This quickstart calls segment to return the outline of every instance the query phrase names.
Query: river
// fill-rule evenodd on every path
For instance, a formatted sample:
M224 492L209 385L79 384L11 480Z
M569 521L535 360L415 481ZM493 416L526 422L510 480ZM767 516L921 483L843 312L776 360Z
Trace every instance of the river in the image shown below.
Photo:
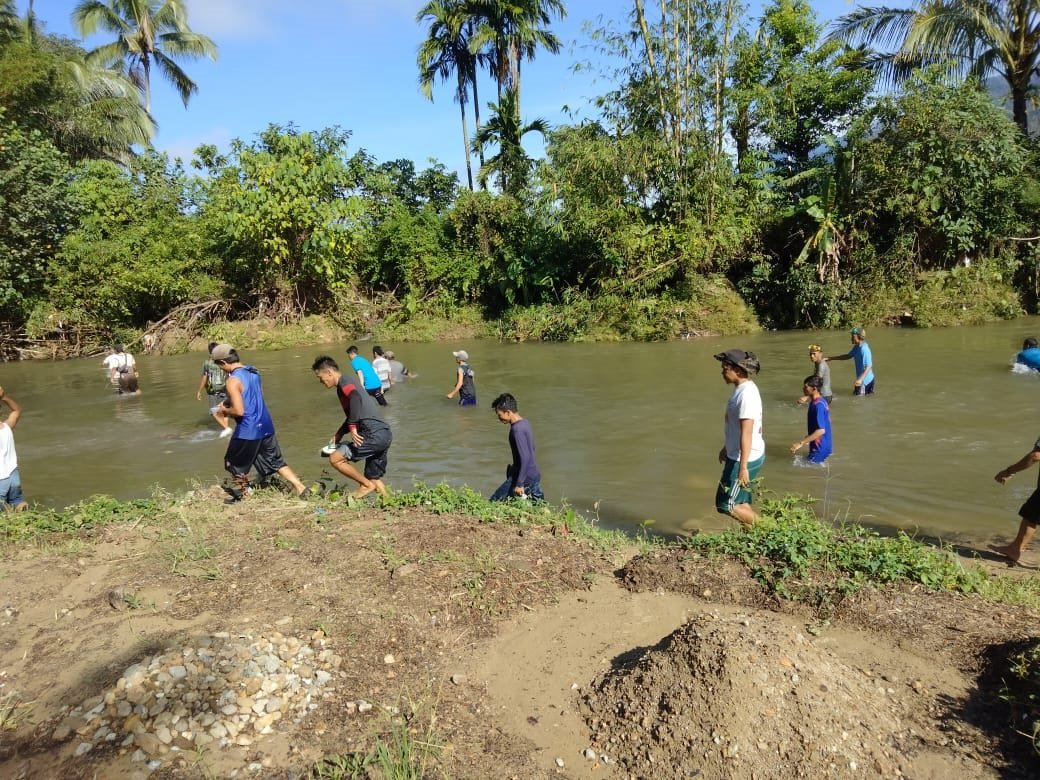
M831 356L849 350L847 331L785 332L647 344L508 344L482 340L449 344L385 344L419 377L392 389L386 415L394 431L387 482L394 489L409 489L415 480L467 485L487 495L501 482L509 456L506 429L488 408L494 395L513 392L534 429L546 496L555 503L563 500L609 527L635 528L647 520L659 532L721 528L730 521L714 512L723 408L731 389L723 383L713 354L733 346L758 352L763 369L757 380L764 400L767 458L761 476L768 491L814 496L823 517L905 529L971 543L1014 533L1017 508L1037 482L1034 474L1022 474L1001 488L991 476L1029 450L1040 430L1031 414L1040 388L1040 376L1013 373L1008 365L1025 335L1040 335L1040 318L1028 318L987 326L923 330L874 328L867 335L874 354L877 394L870 398L852 398L852 361L832 363L835 398L832 410L835 450L826 470L795 466L787 447L805 435L805 408L797 405L802 379L811 372L806 346L818 341ZM29 501L60 508L97 493L124 498L149 496L156 486L174 491L221 480L224 444L196 394L203 354L138 357L143 394L124 398L111 391L98 359L0 364L0 382L26 410L15 434L25 492ZM243 359L261 368L266 395L287 460L304 479L316 479L328 465L317 453L343 419L335 394L320 385L309 368L316 354L329 353L346 366L345 344L267 352L243 350ZM479 407L460 408L444 397L454 382L453 349L468 349L476 376Z

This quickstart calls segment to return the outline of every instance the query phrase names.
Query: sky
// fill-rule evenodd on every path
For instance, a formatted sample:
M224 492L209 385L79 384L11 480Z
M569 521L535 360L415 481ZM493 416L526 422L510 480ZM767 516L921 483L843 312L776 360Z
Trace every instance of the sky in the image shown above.
M348 152L364 149L380 162L400 158L412 159L421 171L433 158L455 171L464 172L464 155L459 112L450 84L437 84L432 104L420 94L417 82L416 53L426 30L414 20L425 0L187 0L190 28L213 39L219 48L219 60L181 61L181 65L199 87L186 109L173 89L153 72L152 112L160 127L154 145L187 163L198 144L210 143L225 151L233 138L250 140L270 124L294 123L300 130L316 130L335 125L352 133ZM551 26L564 45L559 56L542 51L522 71L522 111L525 122L539 117L556 126L596 115L589 101L610 86L590 73L574 73L573 65L592 56L582 26L612 20L623 25L632 7L632 0L564 0L569 14ZM48 32L78 38L69 19L77 0L36 0L34 10ZM810 0L822 24L856 7L848 0ZM485 104L495 96L489 80L480 85L483 117L489 115ZM88 49L107 41L103 34L85 40ZM759 16L759 0L753 0L750 16ZM18 12L24 13L29 0L18 0Z

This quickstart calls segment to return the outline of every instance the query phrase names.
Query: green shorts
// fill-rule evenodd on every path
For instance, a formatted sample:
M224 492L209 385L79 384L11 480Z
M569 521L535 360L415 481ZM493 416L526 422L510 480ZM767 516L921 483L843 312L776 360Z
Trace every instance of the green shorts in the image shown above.
M738 481L739 461L727 458L725 462L717 491L715 500L717 511L723 514L730 514L734 506L740 504L751 504L753 497L751 491L751 486L755 481L764 462L764 455L758 459L748 463L748 468L750 483L748 487L741 486Z

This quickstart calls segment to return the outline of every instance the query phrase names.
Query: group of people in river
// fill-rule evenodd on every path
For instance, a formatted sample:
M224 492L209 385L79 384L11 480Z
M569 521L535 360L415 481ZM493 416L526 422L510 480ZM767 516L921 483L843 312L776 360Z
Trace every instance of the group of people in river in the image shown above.
M746 527L752 526L758 517L753 507L753 486L765 461L765 445L762 433L762 399L753 378L761 369L757 354L745 350L731 349L713 356L721 362L722 380L735 387L726 405L724 421L724 445L718 455L723 468L716 494L717 512L729 515ZM845 354L825 358L820 345L809 345L809 357L814 366L814 373L803 380L801 403L807 403L807 436L791 445L790 450L794 454L808 445L807 463L823 464L833 451L830 406L833 400L829 362L853 359L855 365L854 396L874 395L875 386L872 354L863 328L855 327L850 331L851 349ZM1018 564L1034 536L1040 519L1040 475L1037 487L1019 510L1020 522L1015 539L1007 545L988 545L989 549L1013 565ZM1003 485L1014 475L1040 462L1040 438L1030 450L1017 461L998 472L993 478ZM1027 338L1015 361L1040 371L1040 346L1035 338Z
M393 432L380 413L391 387L414 376L392 353L375 345L371 362L353 344L346 350L351 369L343 371L333 357L322 354L311 366L318 382L335 392L345 418L322 451L332 468L357 484L353 497L388 492L384 482ZM221 429L219 437L229 439L223 463L230 476L229 501L239 501L251 492L251 472L255 470L263 482L277 473L301 498L321 490L319 485L307 486L285 462L264 396L258 368L244 363L234 346L211 342L195 396L200 402L205 391L210 413ZM756 353L732 348L717 354L723 380L733 388L724 413L724 443L718 455L722 468L715 499L716 509L750 528L758 518L753 506L754 487L765 460L762 399L754 378L762 370ZM845 353L827 357L819 344L811 344L808 353L814 372L803 380L799 403L807 404L806 436L790 445L793 455L808 447L805 464L824 465L833 452L831 362L854 360L853 396L867 396L875 394L874 358L862 327L850 331L851 348ZM502 392L490 405L499 420L510 427L508 439L512 458L502 485L490 495L491 500L518 498L544 500L531 423L520 415L515 396ZM12 433L22 414L20 405L0 388L0 407L8 407L7 422L0 422L0 502L9 509L26 509ZM1040 521L1040 478L1036 489L1019 510L1021 521L1015 540L1006 545L989 545L991 550L1014 564L1019 562ZM136 361L121 344L114 344L103 364L110 380L121 394L140 394ZM477 405L475 375L466 350L452 352L456 365L456 383L446 396L462 406ZM1040 438L1024 456L995 475L995 480L1004 485L1012 476L1040 462ZM1040 347L1035 339L1027 338L1016 362L1040 369Z
M335 391L345 418L322 450L334 470L358 484L352 495L357 499L374 492L386 495L385 477L393 433L378 409L389 405L386 395L394 384L415 376L392 354L375 345L371 362L362 356L353 344L346 350L351 370L343 371L333 356L321 355L310 366L320 384ZM259 371L253 366L244 364L235 347L211 342L196 394L200 401L205 390L212 415L222 429L219 437L229 439L223 463L231 478L229 502L241 501L251 490L251 473L254 469L264 481L277 473L301 498L321 490L319 485L306 486L286 462L276 437L274 425L263 394ZM543 500L531 426L519 413L515 397L504 392L491 405L499 420L510 425L509 443L514 460L507 469L507 481L491 495L491 500L503 500L512 496ZM458 394L460 406L476 405L475 377L466 350L453 352L457 368L457 384L447 395L448 399ZM355 464L364 461L363 471Z

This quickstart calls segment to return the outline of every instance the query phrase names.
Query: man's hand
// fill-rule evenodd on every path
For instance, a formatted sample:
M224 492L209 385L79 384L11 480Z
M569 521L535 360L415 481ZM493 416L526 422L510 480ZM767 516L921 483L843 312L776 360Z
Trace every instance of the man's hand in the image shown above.
M363 443L365 439L355 430L350 431L351 439L353 443L356 447L360 447Z
M997 473L994 478L1000 484L1004 485L1011 476L1011 475L1006 468Z
M743 487L747 487L750 483L750 478L749 471L747 466L741 466L738 471L738 480L739 484Z

